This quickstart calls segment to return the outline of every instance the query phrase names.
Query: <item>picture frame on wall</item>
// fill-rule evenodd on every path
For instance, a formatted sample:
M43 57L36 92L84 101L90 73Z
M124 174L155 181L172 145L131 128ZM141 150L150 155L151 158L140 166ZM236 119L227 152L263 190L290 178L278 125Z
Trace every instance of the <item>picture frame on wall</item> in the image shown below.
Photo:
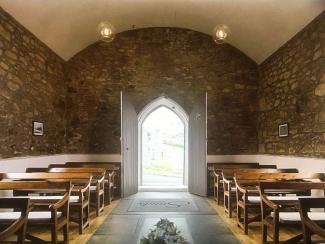
M279 137L288 137L289 135L289 124L287 123L283 123L285 124L280 124L279 126L278 133Z
M44 123L42 122L37 121L33 121L33 135L36 136L43 136L44 134Z

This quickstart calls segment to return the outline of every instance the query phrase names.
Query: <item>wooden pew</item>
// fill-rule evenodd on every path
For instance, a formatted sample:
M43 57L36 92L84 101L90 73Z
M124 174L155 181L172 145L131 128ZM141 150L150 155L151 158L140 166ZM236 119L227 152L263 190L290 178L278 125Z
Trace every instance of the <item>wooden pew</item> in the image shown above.
M0 209L8 209L12 208L19 212L17 219L10 220L6 220L4 216L8 214L8 212L0 211L0 240L6 241L7 238L13 235L17 235L17 244L21 244L25 243L26 235L26 229L28 217L29 211L30 213L31 207L30 200L27 198L0 198Z
M121 163L119 162L110 163L100 162L67 162L64 164L68 167L87 167L94 168L98 167L100 168L104 168L108 171L106 173L105 186L106 184L105 191L105 196L107 196L105 199L108 205L113 200L115 196L120 196L121 192Z
M70 197L70 201L71 215L70 217L71 221L78 223L79 227L79 233L82 234L84 229L88 227L90 223L90 186L92 178L92 173L57 173L39 172L37 173L0 173L0 179L8 181L9 180L13 181L14 180L36 180L45 181L43 180L52 181L60 181L69 180L74 184L73 193ZM14 195L26 195L29 193L26 191L14 191ZM55 196L51 196L52 199L59 198Z
M325 234L325 212L310 212L311 207L312 208L325 208L325 198L300 198L299 201L299 211L302 224L303 233L304 239L304 243L307 244L311 244L312 242L312 234L316 234L324 239L320 242L324 244ZM315 219L315 214L317 214L317 219Z
M315 174L307 175L297 174L294 176L287 178L292 180L280 181L261 181L259 184L259 189L261 200L262 222L262 239L263 243L267 242L268 233L268 229L272 230L271 237L273 243L279 243L279 230L280 226L293 225L301 224L299 212L297 212L297 207L299 203L299 198L302 198L306 196L269 196L268 194L274 190L282 190L286 191L290 189L293 190L307 191L316 190L325 190L325 182L311 182L317 180L324 179L324 174ZM304 234L298 234L285 242L295 243L301 240ZM305 181L298 182L295 180L312 180L309 182ZM296 207L295 211L288 212L288 209L292 209Z
M105 198L104 194L105 190L105 186L104 182L106 169L104 168L50 168L49 167L48 172L61 173L88 173L92 174L93 177L92 184L90 187L90 194L95 198L95 202L91 200L92 205L94 205L96 210L96 215L99 216L101 212L103 212L104 208Z
M245 170L246 169L233 171L234 177L234 181L236 188L237 215L237 225L244 229L244 234L248 234L248 227L249 223L255 222L261 220L260 209L260 200L258 191L257 187L262 176L264 180L267 179L263 177L264 174L269 173L273 173L270 180L284 179L282 174L279 175L275 173L298 173L298 169L290 168L288 169L267 169L269 170L262 169L253 171ZM253 217L249 218L250 210L255 210L253 211L258 214ZM241 216L243 212L243 217Z
M257 163L231 163L223 164L219 163L221 164L213 164L213 171L211 171L213 176L209 181L212 179L213 195L218 205L221 203L221 199L223 198L223 191L222 174L222 170L224 169L243 168L259 168L259 164ZM210 172L209 175L211 174Z
M58 199L54 199L36 198L28 197L35 208L39 206L48 208L44 211L31 211L28 216L27 227L38 226L48 226L51 231L51 243L55 244L58 243L58 231L62 230L63 234L64 242L68 244L69 240L69 201L72 188L71 182L63 181L58 182L36 181L0 181L0 190L24 190L31 191L38 190L50 192L57 190L63 191L63 195ZM10 221L17 221L22 213L16 212L10 212L8 213L0 213L4 217L0 218L0 223L4 224ZM33 243L44 243L45 241L38 238L27 233L25 237Z
M225 165L227 166L232 165L251 165L251 166L256 168L259 167L259 163L254 162L252 163L245 163L227 162L211 162L207 163L207 192L208 196L214 196L214 173L216 169L221 168Z
M271 169L266 168L260 169L261 168L256 169L242 168L229 168L227 169L222 169L221 173L222 177L223 190L224 204L225 211L230 219L232 216L233 202L236 198L236 185L233 179L235 174L241 172L244 174L257 173L269 173L290 172L297 172L297 169L279 169L269 168Z

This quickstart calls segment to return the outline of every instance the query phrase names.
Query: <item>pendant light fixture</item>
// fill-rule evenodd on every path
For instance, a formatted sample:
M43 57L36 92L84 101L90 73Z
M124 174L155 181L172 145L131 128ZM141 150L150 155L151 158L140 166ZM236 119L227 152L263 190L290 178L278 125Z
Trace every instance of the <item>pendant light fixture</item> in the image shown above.
M221 25L217 25L213 30L212 36L214 40L217 44L222 44L226 42L227 37L229 37L230 31L229 27L224 24L219 24Z
M102 41L106 42L110 42L114 40L115 38L115 29L113 25L107 21L103 21L98 25L98 29L99 39Z

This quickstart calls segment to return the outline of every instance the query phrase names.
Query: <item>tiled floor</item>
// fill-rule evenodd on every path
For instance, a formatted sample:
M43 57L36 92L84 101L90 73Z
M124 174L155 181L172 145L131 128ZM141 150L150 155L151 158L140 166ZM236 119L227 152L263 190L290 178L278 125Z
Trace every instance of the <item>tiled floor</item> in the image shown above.
M150 229L154 229L154 224L159 221L160 218L166 218L175 223L183 236L190 244L209 244L220 243L224 244L231 243L240 243L231 232L224 224L215 212L208 208L208 211L204 211L204 207L209 205L206 201L206 199L191 195L187 193L150 193L146 192L137 194L122 200L117 207L118 211L113 211L95 233L88 243L91 244L103 243L114 244L138 244L140 239L148 233ZM195 212L133 212L129 215L127 209L134 199L160 199L192 199L201 211Z

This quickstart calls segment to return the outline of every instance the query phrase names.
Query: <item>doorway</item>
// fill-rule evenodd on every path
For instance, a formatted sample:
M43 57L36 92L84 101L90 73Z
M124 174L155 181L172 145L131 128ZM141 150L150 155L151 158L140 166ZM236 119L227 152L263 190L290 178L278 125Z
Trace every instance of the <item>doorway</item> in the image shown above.
M188 116L181 106L168 97L160 97L145 107L138 117L139 139L139 148L138 152L139 158L139 190L145 191L160 190L158 191L176 190L187 191L188 171L187 160L188 162Z

